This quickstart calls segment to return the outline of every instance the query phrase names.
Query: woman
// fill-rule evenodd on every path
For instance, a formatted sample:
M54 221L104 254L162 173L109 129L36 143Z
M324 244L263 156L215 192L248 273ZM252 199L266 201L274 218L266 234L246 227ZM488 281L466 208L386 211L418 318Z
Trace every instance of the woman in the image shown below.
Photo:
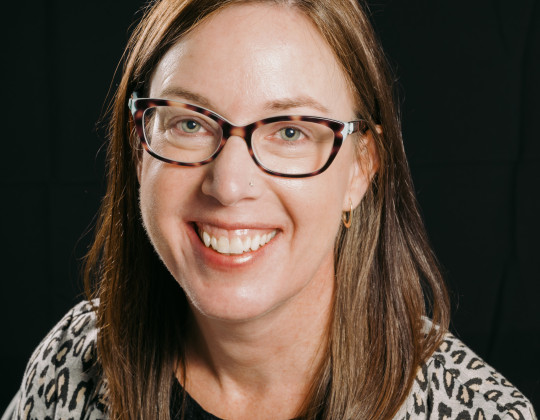
M16 418L112 418L116 419L235 418L287 419L292 417L334 419L449 418L535 418L531 405L518 391L446 331L449 315L445 289L416 207L384 59L366 17L354 1L198 1L164 0L151 6L129 40L123 77L114 101L110 129L108 188L100 215L95 242L87 258L86 277L90 301L76 306L49 334L31 358L15 405Z

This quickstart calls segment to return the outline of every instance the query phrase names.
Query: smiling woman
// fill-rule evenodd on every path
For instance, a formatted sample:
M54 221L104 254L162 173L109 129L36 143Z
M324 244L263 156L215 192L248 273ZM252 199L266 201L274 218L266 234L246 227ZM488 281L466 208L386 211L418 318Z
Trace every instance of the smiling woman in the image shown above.
M13 418L212 419L286 419L525 418L535 418L526 398L446 331L449 315L445 288L417 211L384 58L365 15L353 0L255 1L155 1L133 33L127 49L123 77L114 100L110 126L108 189L102 206L95 242L87 258L86 275L89 301L77 306L57 325L33 355L14 405Z

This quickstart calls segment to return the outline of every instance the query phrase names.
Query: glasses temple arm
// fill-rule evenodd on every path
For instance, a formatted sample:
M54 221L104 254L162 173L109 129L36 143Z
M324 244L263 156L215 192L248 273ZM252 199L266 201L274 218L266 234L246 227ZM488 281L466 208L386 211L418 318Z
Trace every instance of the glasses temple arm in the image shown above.
M359 131L363 133L368 129L366 122L363 120L354 120L356 121L352 121L345 123L345 126L341 133L345 136Z
M138 93L134 91L128 101L128 107L132 113L135 113L136 110L135 105L135 100L138 99Z

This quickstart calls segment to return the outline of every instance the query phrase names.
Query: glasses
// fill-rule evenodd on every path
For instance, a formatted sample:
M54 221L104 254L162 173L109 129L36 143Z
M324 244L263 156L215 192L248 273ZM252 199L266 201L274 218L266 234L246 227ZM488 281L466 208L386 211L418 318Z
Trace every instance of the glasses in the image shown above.
M235 136L243 138L254 161L263 171L272 175L291 178L309 177L322 173L330 166L348 135L357 132L366 133L368 124L363 120L345 122L313 116L279 116L263 119L244 126L236 126L212 111L201 107L177 101L161 99L139 98L134 92L128 104L134 119L138 135L145 150L155 158L174 165L195 167L204 165L216 159L230 137Z

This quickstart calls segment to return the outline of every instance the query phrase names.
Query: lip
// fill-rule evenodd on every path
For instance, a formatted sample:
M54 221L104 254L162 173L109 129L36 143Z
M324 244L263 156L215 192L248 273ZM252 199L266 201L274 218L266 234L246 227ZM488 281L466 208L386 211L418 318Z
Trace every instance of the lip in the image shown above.
M235 268L240 268L244 266L252 265L265 256L272 249L277 238L279 236L280 230L274 227L270 228L268 226L224 223L202 223L202 224L215 226L217 228L230 231L239 230L277 230L276 236L265 245L254 251L247 252L240 254L221 254L210 247L206 247L199 236L197 224L201 222L192 222L187 224L189 225L188 234L192 243L195 253L201 264L220 270Z

